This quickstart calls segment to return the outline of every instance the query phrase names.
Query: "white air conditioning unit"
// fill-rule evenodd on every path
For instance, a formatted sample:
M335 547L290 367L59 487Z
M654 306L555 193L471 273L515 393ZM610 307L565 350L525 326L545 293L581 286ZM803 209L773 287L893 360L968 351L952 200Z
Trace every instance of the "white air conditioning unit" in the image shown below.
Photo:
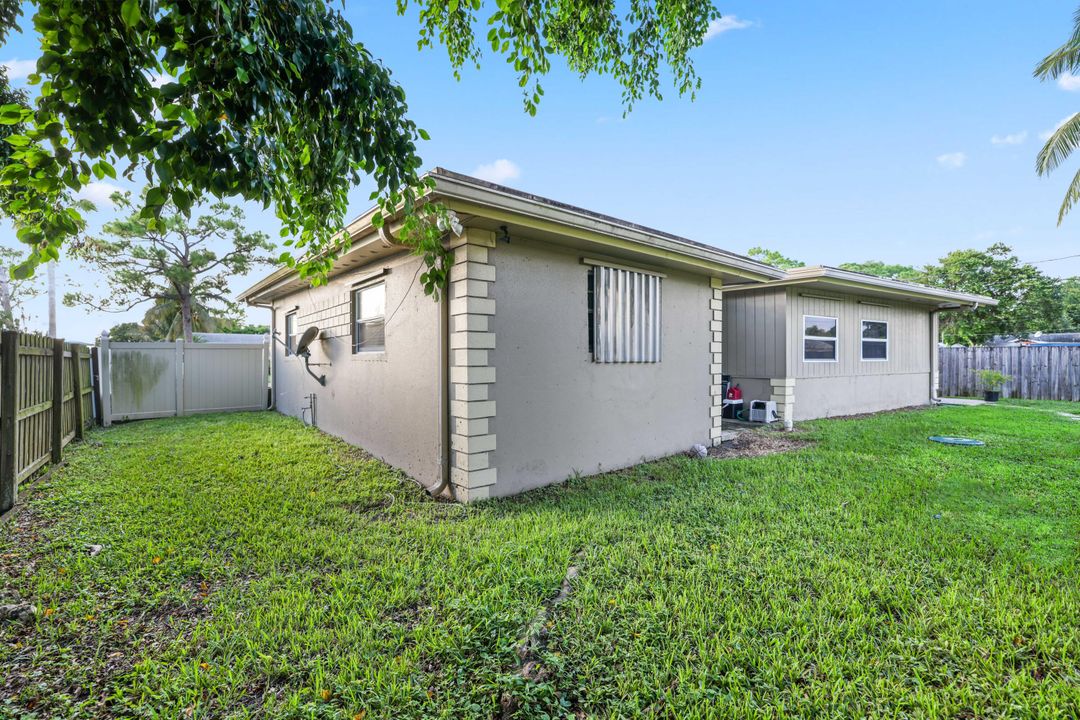
M751 422L759 422L766 423L775 422L779 420L775 401L753 400L750 404L749 418Z

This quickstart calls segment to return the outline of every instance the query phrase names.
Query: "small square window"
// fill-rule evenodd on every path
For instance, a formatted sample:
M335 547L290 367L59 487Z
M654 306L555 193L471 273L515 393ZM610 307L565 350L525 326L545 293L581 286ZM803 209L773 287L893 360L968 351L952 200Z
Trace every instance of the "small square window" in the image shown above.
M861 360L866 361L888 361L888 323L884 321L863 320L861 330Z
M353 290L353 353L372 352L381 352L385 350L385 282L381 282Z
M803 360L809 362L837 362L838 323L837 318L824 316L807 316L803 317L804 326L803 333Z

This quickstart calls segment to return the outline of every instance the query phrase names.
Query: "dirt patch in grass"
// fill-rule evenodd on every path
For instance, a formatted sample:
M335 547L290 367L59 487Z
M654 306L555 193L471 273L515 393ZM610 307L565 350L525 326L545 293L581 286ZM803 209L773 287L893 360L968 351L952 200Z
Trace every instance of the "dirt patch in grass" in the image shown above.
M935 406L927 405L916 405L871 412L846 415L829 416L822 419L837 420L857 420L870 419L886 415L901 413L930 410Z
M718 446L709 448L709 458L721 459L749 458L797 450L812 445L810 441L800 438L797 433L772 430L753 430L739 433L735 438Z

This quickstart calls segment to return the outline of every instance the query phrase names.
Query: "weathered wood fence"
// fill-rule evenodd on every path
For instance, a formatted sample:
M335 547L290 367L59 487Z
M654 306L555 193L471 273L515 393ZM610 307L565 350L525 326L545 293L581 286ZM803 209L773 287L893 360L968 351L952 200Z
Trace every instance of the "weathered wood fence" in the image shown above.
M1080 347L1054 346L1023 346L1017 347L939 347L939 394L944 397L980 396L984 389L975 372L984 369L996 370L1014 378L1002 388L1002 397L1045 400L1080 401Z
M66 343L61 339L4 330L0 335L0 514L10 510L17 500L19 484L48 463L57 464L62 460L63 448L74 439L81 439L85 428L94 421L93 382L91 351L86 346Z

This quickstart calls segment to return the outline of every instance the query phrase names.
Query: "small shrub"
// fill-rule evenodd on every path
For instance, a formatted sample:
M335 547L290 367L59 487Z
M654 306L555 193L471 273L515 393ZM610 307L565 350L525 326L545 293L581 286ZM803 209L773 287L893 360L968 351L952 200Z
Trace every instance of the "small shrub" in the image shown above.
M985 369L974 371L983 385L987 390L994 391L1000 390L1002 386L1012 380L1012 376L1006 375L996 370Z

